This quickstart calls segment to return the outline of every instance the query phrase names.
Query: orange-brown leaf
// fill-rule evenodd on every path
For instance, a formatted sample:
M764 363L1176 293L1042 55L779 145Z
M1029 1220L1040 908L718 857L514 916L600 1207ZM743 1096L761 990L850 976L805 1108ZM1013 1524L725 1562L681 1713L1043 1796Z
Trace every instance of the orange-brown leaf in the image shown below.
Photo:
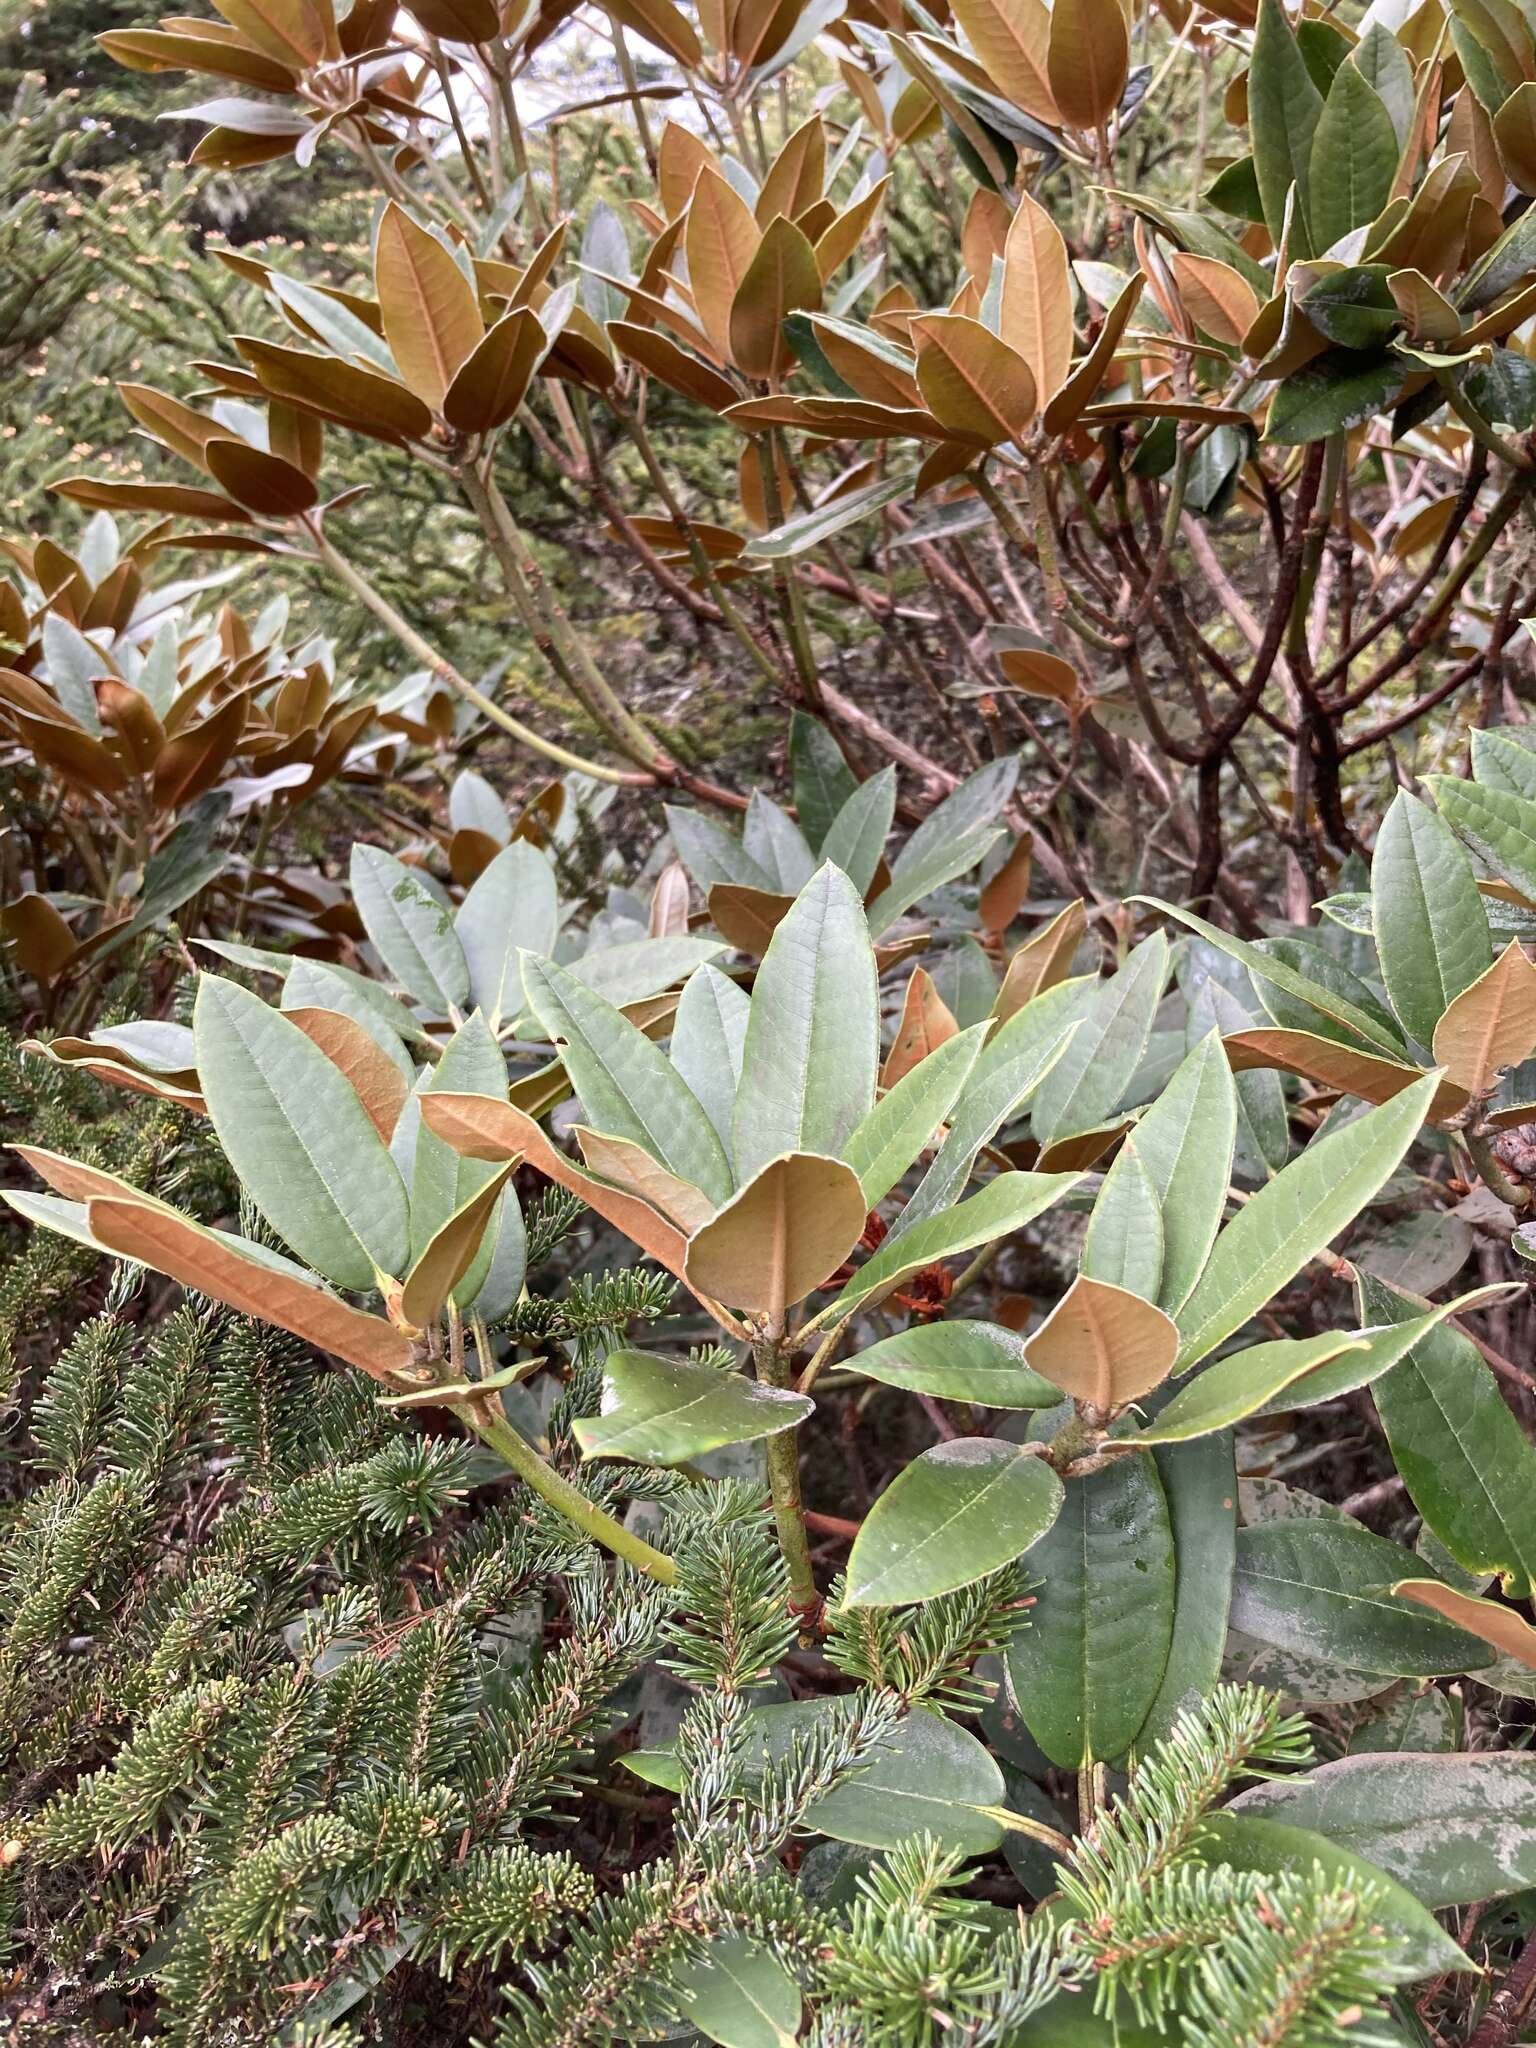
M1075 1399L1105 1414L1152 1390L1166 1378L1179 1351L1177 1326L1161 1309L1121 1287L1079 1274L1045 1322L1026 1342L1025 1357L1031 1367Z
M380 222L375 255L377 291L386 339L405 385L437 412L456 374L478 346L485 332L475 289L440 242L391 201Z

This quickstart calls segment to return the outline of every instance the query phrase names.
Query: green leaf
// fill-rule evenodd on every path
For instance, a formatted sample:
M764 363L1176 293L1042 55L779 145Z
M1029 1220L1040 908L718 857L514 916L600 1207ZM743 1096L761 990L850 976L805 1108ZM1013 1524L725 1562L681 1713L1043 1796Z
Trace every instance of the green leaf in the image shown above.
M1139 1444L1177 1444L1223 1432L1258 1409L1275 1394L1340 1353L1364 1343L1349 1333L1336 1331L1301 1339L1280 1339L1233 1353L1213 1363L1172 1397L1149 1426L1134 1439Z
M773 879L729 832L697 813L669 805L663 807L672 841L678 856L697 885L705 891L718 882L773 891Z
M1012 1640L1007 1658L1017 1705L1031 1733L1052 1762L1063 1768L1121 1756L1133 1743L1160 1689L1169 1654L1175 1599L1175 1565L1171 1522L1159 1475L1151 1460L1136 1457L1072 1482L1057 1520L1032 1553L1031 1570L1043 1579L1028 1628Z
M1153 1454L1170 1516L1175 1562L1174 1610L1168 1657L1158 1689L1135 1740L1136 1751L1144 1754L1154 1742L1170 1734L1182 1713L1193 1709L1214 1690L1220 1679L1226 1643L1232 1578L1235 1567L1237 1478L1231 1437L1224 1434L1195 1444L1162 1446Z
M1234 1075L1237 1113L1231 1176L1245 1183L1262 1182L1284 1166L1290 1151L1289 1115L1280 1075L1272 1070L1255 1070ZM1200 983L1189 1000L1186 1043L1192 1047L1214 1027L1220 1034L1244 1030L1254 1022L1252 1015L1229 989L1212 977Z
M895 767L891 765L853 790L830 824L821 846L821 857L844 870L862 898L870 889L881 861L894 814L897 787Z
M1400 145L1405 144L1412 127L1416 100L1416 86L1412 62L1394 35L1377 21L1365 33L1356 47L1351 60L1367 83L1377 92L1387 109Z
M89 1228L88 1204L28 1189L0 1188L0 1199L32 1225L55 1232L86 1248L108 1256L114 1256L94 1238Z
M1471 1970L1475 1967L1414 1894L1382 1868L1331 1839L1329 1834L1248 1813L1243 1797L1233 1805L1205 1816L1200 1838L1190 1853L1194 1860L1228 1865L1234 1869L1276 1876L1286 1874L1309 1880L1317 1867L1327 1882L1358 1889L1370 1884L1379 1894L1375 1911L1383 1925L1406 1941L1413 1977Z
M890 1232L887 1242L899 1241L913 1229L952 1206L964 1191L978 1154L1016 1114L1062 1059L1079 1024L1045 1035L1027 1004L986 1043L949 1116L949 1130L933 1161Z
M878 991L873 952L859 895L842 870L826 863L806 886L773 933L755 981L733 1123L735 1166L743 1181L782 1152L810 1152L840 1158L847 1139L873 1104L879 1055Z
M1347 60L1336 70L1314 132L1309 155L1307 207L1314 249L1321 254L1353 230L1373 222L1391 196L1399 158L1398 137L1384 102L1353 64Z
M500 1170L497 1163L461 1155L423 1124L415 1134L410 1175L410 1217L412 1258L419 1258L436 1232ZM482 1015L476 1010L449 1041L438 1064L424 1075L416 1092L474 1093L504 1102L507 1095L507 1071L504 1056ZM479 1262L469 1270L477 1291L484 1276L485 1265Z
M1536 751L1519 741L1518 734L1496 729L1476 730L1470 735L1473 771L1477 781L1485 787L1497 788L1526 799L1536 801Z
M45 612L42 628L43 655L52 692L64 712L93 736L100 737L103 731L94 686L95 680L113 677L116 668L109 657L62 614L51 609Z
M1003 1326L980 1321L958 1320L915 1325L870 1347L846 1362L846 1368L880 1382L938 1398L966 1401L989 1407L1014 1409L1055 1407L1061 1400L1060 1391L1026 1364L1024 1338Z
M1395 1678L1472 1673L1494 1660L1492 1648L1472 1635L1390 1596L1390 1586L1402 1577L1423 1576L1419 1561L1409 1552L1352 1522L1319 1519L1278 1522L1240 1530L1231 1615L1232 1626L1265 1643Z
M468 965L454 927L453 915L407 866L379 847L358 843L352 849L350 879L355 904L370 939L392 975L410 995L442 1016L468 1002L470 985Z
M427 1036L409 1010L375 981L334 963L326 963L326 971L342 980L358 1003L369 1006L382 1026L412 1042L427 1043ZM300 956L245 945L238 942L197 938L190 943L237 965L273 975L284 983L300 965Z
M1408 1063L1407 1045L1396 1020L1362 979L1323 946L1302 937L1281 937L1262 940L1258 949L1266 960L1287 970L1317 992L1326 1008L1298 997L1292 986L1281 986L1272 977L1257 982L1256 989L1261 1005L1277 1026L1316 1034L1355 1049L1377 1053L1383 1042L1393 1047L1392 1057L1400 1063ZM1366 1015L1374 1025L1375 1039L1364 1043L1358 1031L1339 1018L1338 1012Z
M1476 1288L1441 1305L1420 1304L1424 1312L1411 1321L1364 1329L1358 1333L1363 1348L1341 1352L1334 1360L1320 1365L1284 1392L1271 1395L1256 1412L1261 1415L1290 1412L1297 1408L1336 1399L1371 1384L1393 1368L1413 1345L1448 1318L1488 1304L1504 1294L1516 1292L1517 1283Z
M754 1441L796 1426L815 1408L809 1397L755 1383L735 1372L708 1365L663 1359L634 1350L612 1350L604 1362L601 1414L576 1420L572 1428L585 1457L622 1457L645 1463L668 1465L686 1462L727 1444Z
M843 1156L859 1175L868 1207L873 1208L892 1188L948 1117L982 1050L990 1025L984 1021L952 1036L920 1062L878 1100L847 1140Z
M1252 48L1248 80L1248 113L1257 182L1271 239L1279 244L1290 187L1297 186L1300 215L1307 217L1312 142L1324 104L1297 45L1281 0L1261 0ZM1292 258L1310 254L1310 248L1292 243Z
M710 1942L701 1961L686 1963L672 1972L672 1981L682 2000L685 2017L695 2029L723 2048L792 2048L798 2036L803 1995L797 1982L771 1952L742 1933L727 1933Z
M1105 1120L1117 1109L1145 1054L1168 971L1167 939L1160 930L1136 947L1119 971L1095 990L1084 1011L1082 1023L1065 1052L1036 1092L1031 1119L1034 1135L1043 1143L1092 1128Z
M865 1303L881 1297L909 1273L1015 1231L1067 1193L1081 1179L1081 1175L1009 1172L1000 1174L977 1193L950 1210L915 1228L894 1244L887 1243L853 1276L836 1300L814 1318L817 1323L840 1322Z
M302 280L271 269L264 280L285 310L295 316L301 332L310 328L326 350L344 362L354 362L396 380L399 374L387 342L337 298Z
M1426 1907L1436 1909L1502 1897L1536 1883L1536 1756L1528 1752L1485 1752L1468 1755L1377 1754L1347 1757L1283 1781L1255 1786L1242 1793L1228 1810L1242 1817L1317 1831L1342 1850L1391 1870Z
M1164 1259L1164 1230L1162 1208L1156 1187L1141 1160L1133 1132L1126 1140L1104 1180L1090 1216L1080 1258L1080 1270L1085 1277L1114 1285L1156 1303Z
M174 830L146 861L140 883L137 908L129 919L96 936L92 944L92 959L99 964L167 917L227 870L228 854L214 843L216 833L228 815L231 799L227 791L217 790L205 794L190 805Z
M675 936L643 939L593 948L564 967L570 978L617 1008L659 993L684 981L699 968L728 949L720 940Z
M1020 758L1015 754L996 758L971 774L934 808L912 834L892 868L893 876L925 864L933 853L947 843L970 836L983 827L993 824L1015 795L1020 769Z
M1179 1316L1182 1346L1176 1370L1185 1371L1245 1324L1359 1213L1396 1170L1426 1115L1438 1081L1431 1074L1337 1132L1314 1141L1301 1156L1257 1192L1221 1234L1202 1275Z
M333 1063L296 1025L237 984L206 974L200 980L193 1017L200 1085L218 1138L243 1186L285 1242L317 1271L341 1287L372 1289L379 1273L398 1276L404 1272L410 1247L406 1195L398 1172L356 1094Z
M921 1707L900 1722L889 1741L874 1748L866 1767L807 1809L807 1823L833 1839L878 1848L896 1847L918 1832L929 1832L944 1846L967 1856L987 1855L1000 1844L1004 1830L991 1814L1004 1790L1001 1770L981 1742L961 1727ZM807 1702L763 1709L753 1718L771 1727L770 1753L786 1754L793 1734L815 1719L803 1710L821 1703Z
M453 924L467 964L470 1000L482 1010L492 1031L521 1014L524 1000L519 953L524 950L540 956L552 954L560 926L555 875L550 860L527 840L509 843L495 856L467 891Z
M1128 1140L1157 1193L1162 1213L1163 1247L1159 1285L1149 1298L1176 1320L1199 1279L1219 1227L1231 1174L1237 1117L1237 1090L1217 1032L1210 1032L1190 1051Z
M1455 302L1463 311L1474 312L1492 306L1515 286L1527 280L1536 265L1536 210L1528 207L1520 214L1472 269L1455 295Z
M1213 180L1205 195L1207 202L1218 210L1242 221L1263 225L1264 215L1252 154L1236 159Z
M685 982L674 1020L670 1043L670 1060L707 1114L729 1158L731 1149L731 1127L743 1056L750 1007L748 995L733 981L714 966L704 965Z
M361 1026L398 1069L409 1086L414 1087L417 1072L395 1023L385 1021L377 1004L359 994L355 985L330 965L298 957L282 984L279 1007L286 1012L308 1007L323 1009L348 1017Z
M971 775L943 800L913 833L891 866L891 884L870 908L870 922L873 933L881 933L918 900L975 866L997 839L999 831L994 822L1012 799L1019 775L1019 756L1009 755L993 760Z
M1301 307L1308 321L1328 339L1351 351L1380 347L1402 326L1402 317L1388 284L1393 267L1383 264L1361 264L1328 273L1301 296Z
M1458 1565L1478 1575L1497 1573L1511 1598L1528 1598L1536 1589L1536 1533L1531 1514L1536 1495L1536 1454L1475 1346L1464 1333L1440 1324L1421 1337L1395 1367L1375 1384L1374 1400L1397 1467L1415 1507ZM1417 1317L1421 1304L1368 1273L1358 1276L1362 1313L1377 1321L1398 1322Z
M1407 791L1399 791L1379 829L1372 865L1371 892L1372 921L1383 979L1395 1010L1410 1033L1425 1047L1432 1043L1434 1029L1450 1002L1492 965L1493 955L1486 914L1469 860L1444 820Z
M479 1252L466 1275L455 1288L452 1299L461 1310L472 1308L490 1324L510 1310L522 1293L527 1271L527 1245L525 1223L515 1187L507 1185L498 1199Z
M1536 803L1503 790L1445 775L1428 775L1421 779L1433 795L1442 815L1461 838L1492 867L1496 875L1525 896L1536 900Z
M1402 386L1406 367L1401 359L1388 351L1334 349L1284 379L1278 386L1269 413L1265 438L1278 445L1301 445L1366 422L1391 406Z
M978 866L1002 835L1001 828L983 826L964 836L930 847L921 861L898 862L892 871L892 881L869 906L870 931L878 937L918 902Z
M806 512L799 513L775 528L749 541L742 553L747 557L763 560L786 560L804 553L897 500L910 495L914 480L914 472L901 472L859 489L834 497Z
M784 810L761 790L752 791L741 835L743 848L770 877L774 890L793 895L809 881L817 864L811 850L796 824Z
M815 852L820 853L827 830L841 808L859 786L833 733L823 721L804 711L795 710L790 719L789 758L794 800L802 832Z
M1524 432L1536 424L1536 364L1515 349L1501 346L1495 347L1487 361L1468 368L1462 376L1462 388L1468 400L1486 420Z
M1416 1342L1450 1316L1482 1303L1498 1290L1479 1289L1443 1305L1427 1308L1413 1320L1353 1332L1333 1331L1302 1339L1281 1339L1227 1355L1202 1371L1163 1407L1138 1442L1182 1442L1223 1430L1248 1416L1285 1412L1339 1398L1387 1374Z
M634 1142L668 1170L701 1190L716 1205L728 1198L733 1184L730 1164L714 1126L676 1068L645 1034L600 996L585 988L556 963L524 954L522 968L526 996L544 1028L561 1049L562 1060L592 1129Z
M924 1601L968 1584L1004 1566L1040 1540L1055 1519L1065 1495L1061 1480L1035 1449L995 1439L974 1437L942 1442L907 1464L876 1502L854 1542L847 1566L846 1606L885 1606Z

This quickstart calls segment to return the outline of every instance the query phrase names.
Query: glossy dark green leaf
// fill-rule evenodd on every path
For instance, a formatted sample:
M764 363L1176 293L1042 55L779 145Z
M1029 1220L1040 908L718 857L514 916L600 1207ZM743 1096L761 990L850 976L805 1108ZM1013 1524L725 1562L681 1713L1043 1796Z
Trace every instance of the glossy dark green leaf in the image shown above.
M1242 221L1263 224L1264 216L1254 159L1251 154L1236 159L1213 180L1205 195L1208 203L1222 212Z
M1253 1786L1238 1796L1229 1810L1244 1819L1265 1820L1322 1834L1340 1849L1389 1870L1423 1905L1435 1909L1505 1896L1536 1883L1536 1756L1528 1752L1485 1752L1468 1755L1383 1754L1348 1757L1285 1780Z
M1472 366L1464 375L1464 394L1483 417L1495 425L1526 433L1536 422L1536 363L1510 347L1495 347L1488 362Z
M996 1323L959 1320L915 1325L866 1349L847 1361L847 1368L883 1383L943 1399L968 1401L980 1406L1014 1409L1055 1407L1060 1401L1060 1392L1025 1363L1023 1336Z
M1280 0L1260 0L1248 78L1248 109L1257 184L1271 238L1279 242L1290 189L1297 187L1300 216L1307 218L1312 141L1323 107L1323 99L1311 77ZM1311 253L1310 248L1292 245L1292 258Z
M1374 1385L1374 1398L1397 1467L1415 1507L1458 1564L1474 1574L1497 1573L1511 1597L1526 1598L1536 1589L1536 1453L1507 1403L1492 1372L1466 1335L1443 1325L1426 1333L1394 1368ZM1421 1314L1421 1304L1367 1272L1359 1276L1362 1313L1379 1322L1400 1322Z
M1269 412L1266 439L1283 446L1304 444L1361 424L1388 409L1402 386L1405 367L1401 359L1385 351L1335 349L1285 378L1278 386Z
M860 1528L847 1564L847 1606L885 1606L921 1602L968 1584L1012 1561L1039 1541L1056 1517L1063 1499L1062 1481L1034 1450L999 1439L974 1437L942 1442L908 1463L879 1498Z
M1237 1480L1231 1436L1224 1434L1196 1443L1158 1448L1153 1454L1170 1516L1175 1562L1174 1610L1168 1657L1158 1689L1134 1742L1139 1753L1170 1732L1181 1714L1196 1707L1219 1684L1226 1642L1230 1590L1235 1567Z
M1011 1644L1007 1658L1016 1701L1028 1728L1052 1762L1063 1768L1119 1757L1131 1746L1160 1691L1169 1656L1175 1600L1175 1565L1171 1520L1157 1469L1150 1459L1136 1456L1071 1483L1055 1524L1031 1552L1031 1574L1041 1580L1029 1626Z
M1412 1554L1352 1522L1317 1519L1272 1523L1240 1530L1231 1615L1233 1627L1263 1642L1391 1677L1473 1673L1492 1661L1493 1650L1470 1634L1392 1598L1389 1588L1398 1578L1422 1575Z
M1391 274L1390 265L1356 265L1325 275L1304 294L1300 302L1308 320L1328 339L1350 350L1369 350L1387 341L1402 324L1402 316L1386 282Z
M1371 224L1390 198L1398 164L1399 144L1392 120L1382 100L1353 64L1345 60L1334 73L1312 140L1309 159L1307 203L1313 249L1320 255L1353 230Z
M1426 1977L1475 1967L1422 1903L1389 1870L1342 1845L1331 1833L1244 1811L1243 1799L1207 1817L1201 1840L1193 1852L1195 1859L1271 1876L1288 1874L1307 1879L1318 1866L1330 1881L1356 1887L1369 1884L1379 1892L1378 1912L1383 1924L1403 1937L1407 1945L1404 1965L1412 1977Z
M876 1747L866 1767L807 1809L807 1824L834 1839L879 1848L894 1848L923 1830L968 1857L990 1853L1002 1840L1003 1828L988 1811L1002 1801L1003 1781L999 1766L976 1737L937 1714L919 1707L901 1722L888 1742ZM770 1749L785 1741L800 1707L763 1709L759 1718L776 1729Z
M602 1408L599 1416L577 1419L573 1429L585 1457L623 1457L654 1465L683 1463L727 1444L753 1441L795 1426L815 1407L811 1398L759 1384L733 1371L703 1364L665 1359L632 1350L615 1350L604 1360Z

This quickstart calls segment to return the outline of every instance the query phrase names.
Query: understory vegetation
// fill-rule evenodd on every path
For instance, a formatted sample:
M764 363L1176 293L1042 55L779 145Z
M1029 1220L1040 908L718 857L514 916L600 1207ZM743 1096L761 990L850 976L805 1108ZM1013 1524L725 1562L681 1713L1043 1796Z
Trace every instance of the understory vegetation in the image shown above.
M58 0L0 18L0 1118L0 2038L15 2048L585 2048L658 2042L744 2048L1502 2048L1536 2038L1536 784L1536 14L1516 0L460 0L219 0L192 16Z

